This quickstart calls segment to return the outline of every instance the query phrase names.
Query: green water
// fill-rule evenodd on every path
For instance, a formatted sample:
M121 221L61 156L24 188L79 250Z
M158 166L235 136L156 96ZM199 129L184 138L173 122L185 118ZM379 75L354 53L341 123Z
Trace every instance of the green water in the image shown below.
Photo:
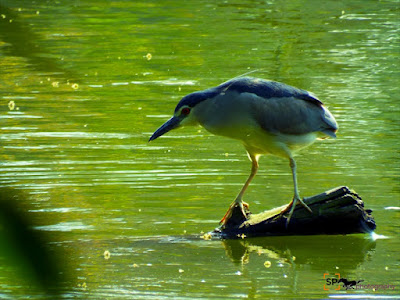
M49 243L69 271L61 291L64 299L138 299L331 298L395 296L400 294L399 225L400 208L399 119L399 6L397 1L210 1L0 1L0 188L16 190L24 195L36 230L49 235ZM211 135L200 128L179 129L149 144L147 140L155 129L170 117L177 102L186 94L214 86L234 77L256 69L252 76L280 81L314 92L336 117L340 127L338 138L317 142L297 156L299 185L301 196L309 196L345 184L359 193L377 221L376 233L385 237L375 240L368 235L285 237L224 241L199 239L200 233L213 230L250 173L250 163L242 146L235 141ZM260 170L245 196L253 213L288 203L292 195L292 184L288 162L275 156L260 159ZM0 299L42 298L41 290L32 283L30 276L3 257L0 261ZM396 289L324 290L324 273L377 285L392 284Z

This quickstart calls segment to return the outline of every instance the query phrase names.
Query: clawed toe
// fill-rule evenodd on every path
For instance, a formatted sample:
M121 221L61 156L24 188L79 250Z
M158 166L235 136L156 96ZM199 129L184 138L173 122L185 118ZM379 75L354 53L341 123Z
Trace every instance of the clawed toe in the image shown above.
M249 204L245 202L242 201L242 207L243 205L242 210L245 215L245 213L243 207L246 207L244 208L249 209Z
M298 197L294 197L292 201L290 202L288 206L284 208L281 212L282 215L288 212L289 210L288 218L287 216L286 223L286 227L288 227L290 221L297 204L298 201L305 209L306 209L311 213L313 213L311 209L309 207L303 200Z
M306 203L305 205L305 202L301 199L299 198L298 200L304 208L306 208L310 213L314 213L312 211Z

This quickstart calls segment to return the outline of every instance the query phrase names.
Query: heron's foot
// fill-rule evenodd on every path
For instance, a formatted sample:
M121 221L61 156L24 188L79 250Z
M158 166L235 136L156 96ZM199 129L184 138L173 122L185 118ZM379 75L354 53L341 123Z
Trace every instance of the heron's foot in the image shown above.
M284 208L281 212L282 215L287 212L289 211L289 214L286 221L286 227L288 227L289 223L294 211L298 201L301 205L311 213L313 213L311 209L309 208L307 204L305 204L303 200L298 197L295 196L293 199L286 208Z
M245 211L245 207L248 211L249 207L249 204L240 200L241 201L236 201L235 199L229 207L223 218L221 219L220 224L221 225L223 226L227 224L228 220L232 217L233 209L237 206L239 206L241 212L246 219L247 219L247 215Z

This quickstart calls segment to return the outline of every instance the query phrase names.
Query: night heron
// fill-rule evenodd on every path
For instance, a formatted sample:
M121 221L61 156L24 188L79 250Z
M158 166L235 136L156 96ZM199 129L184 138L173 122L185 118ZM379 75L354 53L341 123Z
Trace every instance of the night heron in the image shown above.
M256 174L259 166L258 162L260 155L271 154L289 159L294 185L294 195L292 200L282 213L289 211L287 225L298 202L312 213L311 209L300 198L297 184L296 167L294 152L311 144L317 139L331 137L335 138L338 127L334 117L317 97L310 92L277 82L248 77L241 77L233 79L213 88L192 93L182 98L175 108L174 116L157 129L148 141L151 141L173 129L187 125L195 125L199 124L211 133L232 138L242 142L252 163L251 173L238 195L221 221L221 225L225 225L232 214L233 209L237 204L246 218L244 207L249 205L241 200L250 183Z

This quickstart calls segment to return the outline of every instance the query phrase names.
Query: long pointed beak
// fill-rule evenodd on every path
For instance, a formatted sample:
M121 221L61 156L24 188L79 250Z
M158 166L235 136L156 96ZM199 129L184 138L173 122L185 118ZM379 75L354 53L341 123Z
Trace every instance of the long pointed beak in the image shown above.
M181 120L180 119L176 117L172 117L154 132L152 136L150 137L149 142L168 132L173 129L177 128L179 125Z

